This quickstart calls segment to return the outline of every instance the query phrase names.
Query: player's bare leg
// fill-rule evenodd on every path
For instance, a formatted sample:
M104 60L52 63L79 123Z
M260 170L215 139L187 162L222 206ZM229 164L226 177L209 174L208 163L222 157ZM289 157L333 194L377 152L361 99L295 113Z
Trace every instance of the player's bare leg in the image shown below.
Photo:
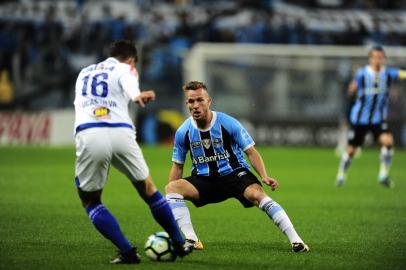
M355 146L349 145L348 146L346 152L343 153L340 161L338 170L336 178L336 185L341 187L344 183L345 185L347 171L351 164L352 160L353 157L357 149Z
M387 132L380 134L379 141L382 146L381 145L380 158L380 169L378 179L379 183L383 185L385 187L392 188L394 187L394 183L390 179L389 175L389 171L394 153L393 144L393 137L391 133Z
M309 251L309 248L300 237L295 230L293 225L288 216L282 207L276 202L271 199L264 191L262 187L258 184L252 184L246 188L244 192L244 197L265 212L272 219L275 224L287 237L291 243L293 252L305 252Z
M175 181L171 181L165 188L166 198L171 208L174 215L176 221L180 229L184 235L187 241L189 241L193 245L196 250L203 250L204 248L202 242L198 238L194 230L191 220L190 212L184 200L199 200L199 194L196 188L192 184L187 181L183 179L180 179Z

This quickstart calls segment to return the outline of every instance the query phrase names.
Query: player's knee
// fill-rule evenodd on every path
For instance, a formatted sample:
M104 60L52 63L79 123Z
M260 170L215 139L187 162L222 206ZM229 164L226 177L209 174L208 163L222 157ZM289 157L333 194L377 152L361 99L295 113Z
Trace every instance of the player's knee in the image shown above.
M168 194L166 193L171 193L172 191L170 184L171 183L167 184L164 188L165 193Z
M347 154L351 157L353 157L355 153L356 149L356 147L350 146L349 146L347 150Z
M145 181L146 186L145 189L145 193L147 196L151 196L155 193L157 192L157 188L153 182L149 181Z
M244 197L249 201L254 204L254 205L259 206L260 202L263 198L267 196L263 190L258 184L258 186L254 186L254 185L246 188L246 189L244 192Z
M180 187L179 183L176 183L179 181L172 181L168 183L165 187L165 193L179 193L181 191L181 187Z
M390 134L385 134L381 135L380 139L380 143L385 146L388 147L392 147L393 145L393 136Z
M157 192L157 188L152 179L149 175L144 181L138 181L132 182L134 186L137 190L140 196L145 200L145 199L150 197L151 196L156 192Z
M89 192L82 191L81 189L78 189L78 193L83 207L86 208L92 205L101 203L101 191Z

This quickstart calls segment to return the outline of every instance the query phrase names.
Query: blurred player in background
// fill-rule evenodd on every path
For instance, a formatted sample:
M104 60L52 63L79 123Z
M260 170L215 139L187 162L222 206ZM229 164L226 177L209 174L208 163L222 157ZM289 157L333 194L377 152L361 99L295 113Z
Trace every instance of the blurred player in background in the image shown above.
M385 53L382 46L374 46L369 52L369 64L359 69L354 79L350 84L349 89L350 96L355 96L356 99L350 110L350 123L351 127L348 136L348 143L347 150L342 155L336 179L336 186L342 186L346 180L346 173L350 165L357 148L362 146L367 132L372 132L375 140L378 140L381 145L380 160L380 169L378 178L379 182L385 187L392 188L394 184L389 177L389 170L394 152L393 147L393 136L388 127L387 121L388 111L388 103L391 84L399 80L406 78L406 71L397 68L385 66Z
M190 200L198 207L211 203L217 203L230 198L237 198L244 207L257 206L267 214L287 237L291 243L293 252L307 252L309 248L298 235L284 209L266 194L256 176L250 172L249 166L243 156L245 152L252 166L260 177L263 183L275 190L278 185L276 180L268 176L261 156L255 148L253 140L244 127L237 120L226 114L210 110L212 101L204 84L200 82L191 81L183 87L186 98L186 103L191 115L176 132L172 159L173 164L169 177L169 182L165 189L167 199L174 213L175 218L188 242L195 243L195 249L203 249L203 245L198 239L191 222L190 213L184 200ZM193 164L192 175L183 179L183 169L186 156L189 150Z
M142 107L147 103L155 99L155 91L140 92L137 72L135 66L137 59L137 50L133 43L128 41L116 41L110 47L109 58L102 62L91 65L81 70L76 83L75 108L76 177L75 179L80 199L96 229L119 249L119 255L110 262L135 264L140 262L140 257L136 249L123 234L117 221L107 208L101 203L101 194L107 179L110 163L129 178L143 200L148 204L155 219L169 234L174 244L176 253L182 257L192 250L191 244L186 245L177 225L169 205L157 189L151 177L141 150L136 141L135 129L128 113L128 104L130 100L137 103Z

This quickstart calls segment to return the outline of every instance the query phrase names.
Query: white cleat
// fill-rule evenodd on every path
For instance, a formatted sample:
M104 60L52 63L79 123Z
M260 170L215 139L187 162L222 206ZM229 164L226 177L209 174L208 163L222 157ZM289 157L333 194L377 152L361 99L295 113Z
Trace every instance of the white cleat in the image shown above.
M335 183L337 187L340 187L344 185L345 183L345 179L341 177L339 178L337 178Z

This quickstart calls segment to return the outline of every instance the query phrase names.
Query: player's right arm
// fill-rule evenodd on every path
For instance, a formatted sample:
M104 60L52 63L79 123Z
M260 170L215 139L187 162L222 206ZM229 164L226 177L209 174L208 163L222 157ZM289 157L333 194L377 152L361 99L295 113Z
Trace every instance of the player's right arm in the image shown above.
M173 162L172 167L169 174L169 182L174 181L175 181L182 178L183 174L183 172L184 164L180 164L175 162Z
M349 83L348 88L348 93L349 97L353 97L355 96L359 86L360 85L363 83L361 81L363 77L362 72L363 74L362 69L359 69L353 80Z
M351 97L355 96L356 92L358 88L358 84L356 80L355 79L353 80L349 83L348 89L348 93L349 97Z
M187 152L188 152L188 148L185 144L186 137L188 136L186 131L187 129L185 123L176 131L174 141L174 146L172 156L172 163L173 161L172 167L169 174L169 182L177 180L182 178L183 174L183 170Z

